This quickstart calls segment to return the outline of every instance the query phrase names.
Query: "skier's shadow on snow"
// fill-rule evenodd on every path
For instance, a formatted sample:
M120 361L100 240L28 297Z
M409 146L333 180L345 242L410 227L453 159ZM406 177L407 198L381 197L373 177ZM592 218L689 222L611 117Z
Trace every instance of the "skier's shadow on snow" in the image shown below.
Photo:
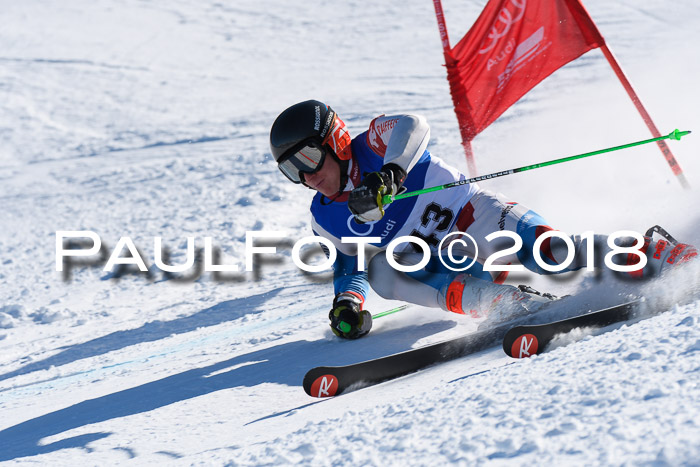
M181 334L193 331L197 329L216 325L239 318L246 315L258 314L265 310L266 303L277 296L283 289L279 288L263 293L222 302L193 314L169 321L154 321L146 323L138 328L114 332L82 343L64 347L60 352L46 359L30 363L14 371L0 375L0 382L16 376L60 366L79 360L94 357L141 343L154 342L176 334Z
M409 349L413 343L424 337L449 329L456 324L452 321L439 321L379 332L357 341L342 341L328 334L327 338L316 341L293 341L242 355L208 366L187 371L135 387L78 403L69 407L46 414L0 431L0 462L27 456L44 454L67 448L87 448L88 443L110 436L111 432L98 432L82 434L47 444L40 444L43 439L74 429L118 418L152 411L165 406L225 389L254 386L265 383L274 383L297 387L301 391L301 382L306 371L314 366L332 364L343 365ZM238 403L232 396L231 404Z

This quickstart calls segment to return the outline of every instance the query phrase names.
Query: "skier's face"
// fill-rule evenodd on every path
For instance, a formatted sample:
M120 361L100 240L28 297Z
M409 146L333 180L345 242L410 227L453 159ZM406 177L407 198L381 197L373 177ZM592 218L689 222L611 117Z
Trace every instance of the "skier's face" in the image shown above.
M340 180L340 167L334 156L327 155L320 170L311 174L304 174L304 179L305 185L319 192L327 197L331 197L337 194L339 190Z

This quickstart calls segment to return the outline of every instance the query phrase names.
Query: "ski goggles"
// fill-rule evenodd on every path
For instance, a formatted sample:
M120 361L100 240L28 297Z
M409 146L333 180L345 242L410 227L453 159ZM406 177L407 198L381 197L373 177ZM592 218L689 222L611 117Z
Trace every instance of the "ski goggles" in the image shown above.
M311 140L302 143L297 147L290 150L288 154L282 157L278 162L278 166L281 172L292 182L298 184L303 182L304 174L313 174L321 169L325 160L327 153L327 149L316 141Z

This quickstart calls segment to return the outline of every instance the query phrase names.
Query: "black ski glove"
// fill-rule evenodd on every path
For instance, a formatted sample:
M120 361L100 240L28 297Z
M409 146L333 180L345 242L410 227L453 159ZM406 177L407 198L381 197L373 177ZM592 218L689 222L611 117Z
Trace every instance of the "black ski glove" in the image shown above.
M372 317L368 310L361 310L361 303L360 299L353 295L348 293L341 293L336 296L334 300L333 307L329 314L330 326L335 335L342 338L351 339L356 339L365 335L369 332L372 326Z
M353 190L350 194L348 202L348 206L358 223L365 223L379 220L383 217L384 213L382 197L388 195L396 195L401 188L407 174L405 170L395 164L386 164L379 172L374 172L367 174L359 186Z

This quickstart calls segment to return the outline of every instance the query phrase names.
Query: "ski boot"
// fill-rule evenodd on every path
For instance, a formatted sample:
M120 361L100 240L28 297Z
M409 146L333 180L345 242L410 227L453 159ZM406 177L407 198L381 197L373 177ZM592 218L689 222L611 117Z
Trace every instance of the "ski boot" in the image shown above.
M647 263L645 267L637 271L627 272L631 277L638 278L658 277L669 269L688 262L697 258L698 254L697 249L689 244L680 243L664 229L657 225L648 229L644 237L644 244L640 250L647 258ZM627 260L627 265L633 265L639 263L639 257L633 254L629 254ZM658 234L661 238L655 242L653 240L654 234Z
M559 298L549 293L542 293L527 285L519 285L504 296L498 297L489 310L484 321L478 326L478 330L483 330L495 325L514 320L518 318L540 312L546 308L549 304Z

